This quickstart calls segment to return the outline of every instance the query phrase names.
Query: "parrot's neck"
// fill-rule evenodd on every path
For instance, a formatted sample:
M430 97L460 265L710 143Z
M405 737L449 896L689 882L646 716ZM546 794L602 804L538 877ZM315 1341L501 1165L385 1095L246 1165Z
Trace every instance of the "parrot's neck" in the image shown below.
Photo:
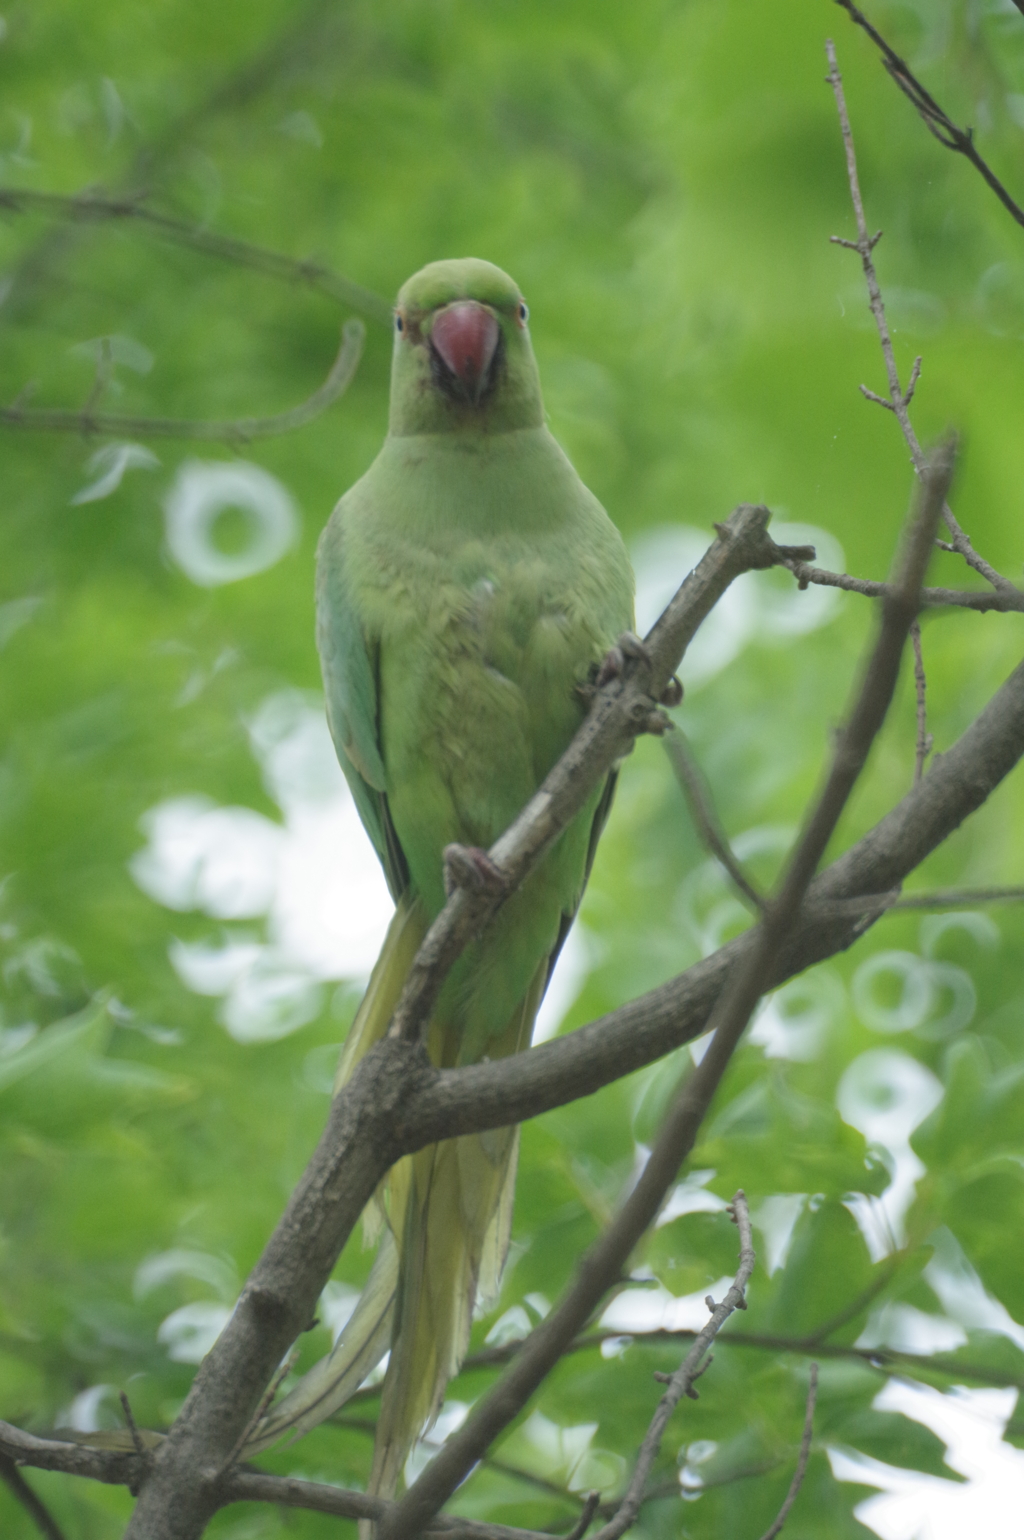
M561 523L580 497L589 498L567 458L545 425L495 434L427 434L389 435L367 479L382 489L377 508L388 508L387 516L377 512L375 523L386 517L407 532L417 529L421 539L428 540L428 530L460 528L471 535L508 526L524 532L530 527L551 528Z

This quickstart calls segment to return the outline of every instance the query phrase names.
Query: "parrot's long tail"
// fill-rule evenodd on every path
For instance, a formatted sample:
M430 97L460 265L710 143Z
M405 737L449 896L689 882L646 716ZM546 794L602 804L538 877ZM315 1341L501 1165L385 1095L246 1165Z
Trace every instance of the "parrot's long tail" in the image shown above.
M499 1129L431 1145L397 1163L363 1222L368 1240L381 1234L377 1257L357 1306L330 1355L315 1366L261 1420L242 1452L248 1456L265 1448L288 1430L297 1435L321 1423L348 1399L390 1346L391 1353L383 1386L369 1494L392 1495L407 1457L422 1428L438 1414L448 1380L458 1371L468 1343L475 1300L496 1295L509 1243L518 1138L516 1129ZM350 1079L360 1059L384 1034L412 962L429 924L419 899L406 896L400 901L339 1064L336 1091ZM505 1028L487 1043L492 1058L527 1047L546 979L546 960ZM434 1021L430 1034L432 1057L444 1060L445 1024Z
M496 1296L509 1244L518 1147L518 1128L504 1128L445 1141L405 1158L391 1171L389 1221L401 1252L391 1356L385 1376L368 1492L373 1495L392 1496L409 1452L425 1425L433 1421L440 1409L447 1383L457 1373L467 1349L476 1299ZM487 1044L493 1058L527 1047L546 974L546 960L503 1032Z

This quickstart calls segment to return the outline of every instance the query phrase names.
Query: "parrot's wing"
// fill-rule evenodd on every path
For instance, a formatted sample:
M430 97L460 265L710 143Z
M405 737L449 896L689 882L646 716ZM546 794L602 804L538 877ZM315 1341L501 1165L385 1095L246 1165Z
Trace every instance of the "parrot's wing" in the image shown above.
M609 815L614 796L618 775L618 770L612 770L607 778L592 821L586 859L582 881L571 910L563 912L556 941L548 960L547 976L545 991L553 973L556 961L575 918L592 869L598 843Z
M325 686L328 725L360 816L379 857L393 898L397 902L409 883L407 863L391 819L386 792L386 775L379 744L377 673L376 649L369 650L346 582L343 523L336 513L324 531L319 552L317 586L317 640Z

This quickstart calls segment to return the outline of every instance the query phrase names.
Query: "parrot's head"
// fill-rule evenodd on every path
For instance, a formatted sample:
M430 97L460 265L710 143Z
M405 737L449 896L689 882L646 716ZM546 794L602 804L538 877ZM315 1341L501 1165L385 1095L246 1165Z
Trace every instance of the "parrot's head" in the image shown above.
M400 290L394 313L394 347L391 378L390 431L393 435L468 431L498 432L540 426L544 418L538 373L529 335L527 306L515 282L494 265L476 258L433 262L411 277Z

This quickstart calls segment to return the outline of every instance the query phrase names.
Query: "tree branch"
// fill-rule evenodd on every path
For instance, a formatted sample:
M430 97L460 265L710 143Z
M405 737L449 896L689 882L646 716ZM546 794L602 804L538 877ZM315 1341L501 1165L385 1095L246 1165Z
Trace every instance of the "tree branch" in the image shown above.
M911 628L911 638L914 656L914 670L917 732L915 750L914 780L919 782L924 772L924 765L933 745L933 737L927 730L926 691L926 677L924 667L919 623L916 619Z
M221 1505L239 1502L262 1502L352 1519L380 1520L395 1504L360 1492L297 1478L276 1476L244 1466L226 1473L222 1481ZM144 1462L136 1454L60 1440L38 1438L0 1420L0 1471L6 1460L14 1470L21 1463L131 1488L142 1476ZM441 1514L424 1533L445 1540L539 1540L537 1531L487 1523ZM587 1498L583 1510L589 1524L597 1505ZM47 1534L49 1540L65 1540L57 1528ZM579 1519L564 1539L571 1540L579 1529Z
M956 125L917 79L904 61L891 47L851 0L836 0L856 24L864 30L882 54L884 66L901 91L911 102L935 138L947 148L964 156L978 171L1014 220L1024 228L1024 210L1012 197L976 149L971 128L961 129Z
M1024 592L1000 577L1000 582L1006 585L995 592L938 588L922 588L919 601L923 608L950 606L969 609L981 612L1024 612ZM784 563L797 579L801 587L811 584L834 587L873 598L884 598L889 586L884 582L857 578L808 565L799 561L788 561ZM935 542L951 551L958 549L943 542Z
M767 906L742 962L715 1003L709 1024L712 1039L701 1061L684 1080L663 1123L641 1176L601 1237L588 1249L560 1300L526 1340L521 1351L501 1380L476 1404L464 1423L409 1489L396 1511L379 1525L381 1540L409 1540L430 1521L498 1434L518 1414L625 1267L629 1254L656 1214L695 1138L711 1101L759 997L769 985L783 945L798 916L806 892L893 697L904 642L917 611L918 595L953 470L953 444L945 443L923 469L919 505L896 554L889 595L883 603L879 633L846 727L837 739L826 783L788 862L777 893Z
M650 1470L659 1452L666 1425L683 1395L697 1399L694 1382L711 1362L709 1348L728 1318L737 1309L746 1310L745 1290L753 1270L755 1259L749 1215L744 1192L738 1191L728 1211L740 1230L740 1259L736 1276L722 1301L717 1304L710 1295L705 1301L711 1313L709 1322L697 1333L681 1367L672 1376L659 1376L668 1382L642 1443L628 1487L613 1518L598 1531L592 1540L618 1540L632 1524L639 1512Z
M22 1475L15 1460L4 1450L0 1448L0 1478L7 1486L14 1497L21 1505L45 1540L65 1540L63 1532L51 1515L45 1505Z
M188 103L183 110L163 123L153 137L139 145L120 181L128 196L145 197L203 124L223 112L248 105L284 72L294 73L307 59L322 62L328 51L344 34L347 18L331 0L299 0L288 8L288 23L261 40L257 49L242 65L219 78L201 99ZM68 256L82 227L67 223L48 230L32 252L22 257L8 277L11 285L3 308L5 318L21 309L42 277L49 277L55 258Z
M685 797L693 822L704 845L723 867L740 893L759 912L764 900L747 877L735 855L721 826L710 790L690 750L688 740L681 729L675 728L662 739L667 756Z
M883 1372L908 1371L920 1378L932 1374L964 1379L977 1384L1024 1389L1024 1378L1021 1374L940 1354L924 1355L886 1347L868 1348L832 1344L821 1340L822 1328L803 1336L790 1337L731 1329L722 1334L721 1342L729 1346L856 1362ZM599 1349L603 1343L628 1337L631 1344L654 1346L667 1345L681 1340L692 1341L697 1334L691 1329L658 1329L626 1333L613 1329L584 1332L565 1350L568 1354ZM500 1366L515 1357L525 1339L519 1339L473 1354L464 1361L460 1374L465 1374Z
M393 308L385 298L311 259L295 259L256 244L221 235L149 209L143 192L118 197L91 190L69 196L29 189L0 187L0 208L16 213L33 210L56 214L74 223L130 223L153 231L175 243L288 282L301 283L365 315L369 319L391 329Z
M300 428L318 416L345 392L355 374L363 349L366 331L362 321L351 317L342 327L339 351L324 383L303 403L286 411L266 417L220 422L205 422L180 419L139 417L96 413L92 408L98 393L95 387L86 406L80 411L26 408L16 404L0 408L0 425L37 431L126 436L183 438L244 444L254 439L279 435Z
M817 1394L818 1366L815 1362L810 1365L810 1381L806 1407L805 1422L797 1464L791 1485L777 1517L762 1537L762 1540L774 1540L783 1527L805 1477L808 1462L813 1431L813 1420Z
M825 44L830 70L827 79L833 90L842 134L850 191L858 233L856 243L832 236L832 242L857 251L860 256L872 314L876 323L889 385L889 401L881 404L890 406L897 419L919 476L924 466L924 453L909 418L908 408L920 371L921 358L916 359L908 390L902 391L883 300L871 253L883 234L869 235L859 181L853 137L833 41L829 39ZM997 592L1019 598L1021 592L977 553L947 504L943 510L943 518L950 533L953 547L969 565L988 581ZM836 1L866 26L860 12L846 0ZM878 400L870 391L868 397Z
M945 1355L922 1355L885 1347L861 1348L820 1342L821 1329L801 1338L729 1330L720 1337L727 1346L857 1363L885 1374L908 1372L927 1383L934 1375L981 1385L1024 1389L1021 1375ZM132 1451L36 1437L0 1421L0 1459L75 1476L134 1488L143 1469ZM361 1493L324 1484L271 1475L246 1466L231 1471L224 1479L222 1506L237 1501L261 1501L351 1518L379 1518L390 1505ZM465 1521L457 1517L438 1515L427 1532L454 1540L465 1523L466 1540L508 1540L531 1532ZM515 1357L523 1345L520 1339L474 1354L463 1363L462 1374L503 1365ZM630 1341L639 1347L693 1342L699 1333L691 1329L630 1332ZM604 1330L577 1337L565 1351L569 1353L591 1351L623 1335L620 1331ZM536 1478L490 1459L486 1462L513 1475ZM600 1511L614 1512L614 1504L602 1505ZM656 1488L647 1492L645 1501L659 1494ZM557 1493L576 1501L577 1493Z

